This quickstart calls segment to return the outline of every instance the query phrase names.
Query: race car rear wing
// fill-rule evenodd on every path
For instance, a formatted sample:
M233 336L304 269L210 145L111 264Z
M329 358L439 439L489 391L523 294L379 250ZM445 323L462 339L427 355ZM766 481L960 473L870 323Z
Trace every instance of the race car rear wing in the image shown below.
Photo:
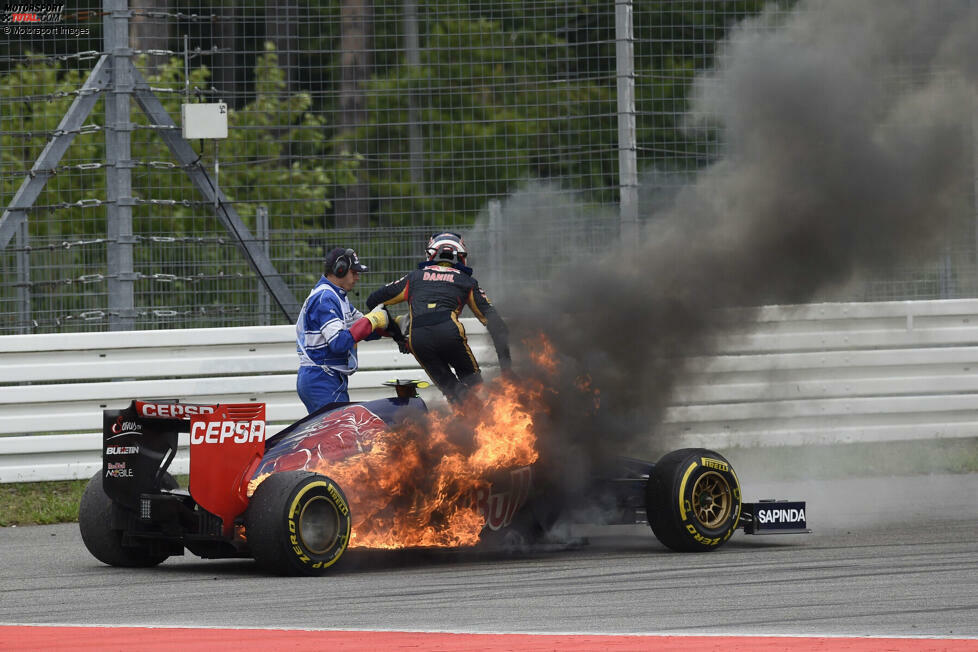
M138 509L140 493L158 491L162 485L163 478L177 452L179 432L189 432L190 423L183 418L190 412L195 413L213 411L214 406L192 406L169 402L150 403L133 400L126 409L103 410L102 472L103 487L108 496L117 502L132 509Z
M179 430L182 432L189 432L189 421L195 416L214 413L219 405L195 404L186 404L173 400L143 401L133 399L129 409L134 410L139 417L145 419L161 419L178 420L181 424L186 423L186 427Z
M190 433L190 487L194 500L207 511L221 518L226 529L248 506L247 485L265 450L265 403L203 405L180 403L166 400L150 401L133 400L125 410L103 410L103 489L112 499L134 510L140 509L140 494L160 491L164 477L178 450L178 433Z

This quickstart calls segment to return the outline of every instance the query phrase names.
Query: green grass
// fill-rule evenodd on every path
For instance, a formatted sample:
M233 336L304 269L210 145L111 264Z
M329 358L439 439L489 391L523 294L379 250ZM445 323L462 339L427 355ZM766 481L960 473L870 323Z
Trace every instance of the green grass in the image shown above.
M80 500L88 480L78 480L45 482L0 484L0 527L50 524L77 521ZM188 477L184 475L176 478L181 487L187 486Z
M76 521L80 499L88 480L0 484L0 526L47 524Z
M964 439L939 439L922 442L898 442L825 446L794 446L759 448L734 448L721 451L742 477L748 475L780 480L913 475L943 473L978 473L978 438ZM0 527L76 522L79 502L87 480L52 482L0 484ZM177 480L181 487L187 487L188 476L178 476Z

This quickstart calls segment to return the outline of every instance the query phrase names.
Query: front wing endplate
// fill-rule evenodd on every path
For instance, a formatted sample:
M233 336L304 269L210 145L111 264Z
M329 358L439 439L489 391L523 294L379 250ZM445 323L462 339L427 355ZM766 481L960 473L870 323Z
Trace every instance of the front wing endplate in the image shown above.
M806 501L764 500L756 502L742 504L741 523L746 534L764 535L777 534L802 534L811 533L807 526Z

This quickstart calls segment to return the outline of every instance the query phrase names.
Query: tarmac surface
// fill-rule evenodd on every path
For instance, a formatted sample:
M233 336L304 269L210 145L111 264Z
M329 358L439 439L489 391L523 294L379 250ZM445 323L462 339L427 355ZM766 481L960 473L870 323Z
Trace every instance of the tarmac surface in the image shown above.
M586 537L588 544L570 547L550 546L518 556L457 551L348 551L334 570L322 578L264 577L250 560L203 560L190 555L172 558L157 568L136 570L107 567L88 555L75 524L0 528L0 625L29 624L392 630L437 632L626 634L630 633L851 636L978 637L978 474L919 476L766 484L741 478L750 498L807 499L810 535L751 537L739 532L718 551L702 554L676 554L662 547L645 525L578 528L572 534Z

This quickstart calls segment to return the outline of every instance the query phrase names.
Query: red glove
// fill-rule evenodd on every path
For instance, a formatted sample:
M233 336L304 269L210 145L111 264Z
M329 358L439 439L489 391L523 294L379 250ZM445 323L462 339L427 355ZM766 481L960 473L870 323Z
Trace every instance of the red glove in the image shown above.
M386 308L381 304L352 324L349 330L355 342L359 342L365 339L376 331L381 331L386 329L391 320Z

